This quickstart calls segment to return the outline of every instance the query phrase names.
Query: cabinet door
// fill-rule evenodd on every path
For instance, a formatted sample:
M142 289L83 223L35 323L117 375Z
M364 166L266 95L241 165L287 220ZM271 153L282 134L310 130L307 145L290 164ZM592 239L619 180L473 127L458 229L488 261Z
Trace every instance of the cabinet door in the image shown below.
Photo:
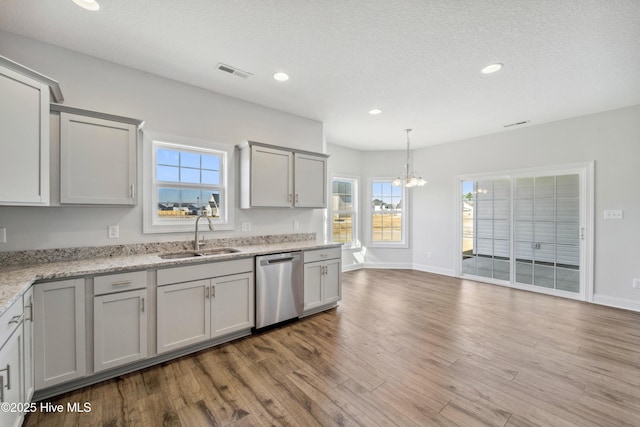
M258 146L251 146L251 186L250 190L251 194L251 207L291 207L293 204L293 153L291 152Z
M163 286L157 288L157 350L158 354L180 348L209 339L211 322L210 318L211 308L208 297L210 290L210 279Z
M294 202L296 207L321 208L326 208L326 202L327 184L326 175L326 158L318 156L296 153L294 162L295 174L294 184L295 192Z
M0 158L2 162L0 169L0 205L49 205L49 87L6 68L0 67L0 128Z
M136 161L136 142L137 130L135 125L62 112L60 116L60 202L68 204L98 204L135 205Z
M0 349L0 402L5 403L22 403L21 382L22 352L22 329L20 325L13 333L6 343L4 343ZM0 410L0 426L15 427L20 426L23 414L19 412L14 412L7 410Z
M327 304L339 301L341 300L341 261L337 258L332 260L327 260L324 265L323 286L324 295L323 296L323 302Z
M315 262L313 263L308 263L304 264L304 311L314 308L323 304L323 291L322 287L323 269L323 262Z
M33 313L34 309L33 302L33 286L23 295L23 311L24 315L23 319L23 350L24 384L23 402L30 402L35 389L34 364L34 330Z
M147 309L146 305L147 289L131 291L94 297L94 371L97 372L139 360L147 357Z
M212 314L211 312L212 326L212 338L247 329L249 329L255 325L255 312L254 297L255 291L253 277L253 273L245 273L235 275L220 277L212 279L211 294Z
M85 330L84 279L74 279L56 282L36 284L34 291L35 386L38 390L78 378L86 376L86 345Z

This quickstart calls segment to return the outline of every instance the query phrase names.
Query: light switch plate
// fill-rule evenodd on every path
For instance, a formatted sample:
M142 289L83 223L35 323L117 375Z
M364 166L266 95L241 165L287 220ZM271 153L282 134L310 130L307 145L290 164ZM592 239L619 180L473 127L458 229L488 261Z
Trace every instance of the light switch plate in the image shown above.
M604 219L607 220L618 220L623 219L623 211L621 210L605 210L604 213Z
M6 228L0 228L0 243L6 243L7 241L6 232Z
M241 228L243 232L247 232L251 231L251 223L247 222L243 223L242 222Z
M640 279L633 279L632 286L633 288L640 289Z

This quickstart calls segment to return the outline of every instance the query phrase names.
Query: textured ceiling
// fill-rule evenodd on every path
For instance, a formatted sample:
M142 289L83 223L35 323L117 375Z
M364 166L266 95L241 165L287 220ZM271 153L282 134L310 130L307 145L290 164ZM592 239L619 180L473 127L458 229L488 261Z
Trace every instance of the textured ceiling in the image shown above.
M506 124L530 119L532 125L631 105L640 104L640 0L445 0L433 1L343 0L339 1L245 0L100 0L100 12L87 12L68 0L3 0L0 4L0 25L1 29L190 84L324 122L327 142L362 149L404 149L406 128L411 126L413 148L503 131ZM246 80L215 70L219 61L255 74ZM479 69L493 62L504 62L504 69L493 75L482 75ZM277 71L287 71L292 79L280 84L271 77ZM384 112L374 117L366 112L375 107Z

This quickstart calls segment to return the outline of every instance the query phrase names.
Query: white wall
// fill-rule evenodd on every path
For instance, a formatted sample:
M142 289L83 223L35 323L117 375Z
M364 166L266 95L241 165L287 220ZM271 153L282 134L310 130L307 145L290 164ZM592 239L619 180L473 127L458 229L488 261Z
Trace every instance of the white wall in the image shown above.
M414 156L415 166L429 182L426 187L413 193L413 263L415 268L452 275L459 255L454 254L455 179L458 175L589 161L595 160L595 302L640 310L640 289L632 289L632 278L640 278L640 197L637 192L640 181L640 106L627 108L530 127L417 150ZM604 209L623 209L625 219L618 221L603 221ZM426 257L430 251L433 257Z
M59 81L64 95L66 105L145 120L145 131L212 141L216 143L234 145L246 139L322 153L324 145L323 123L261 106L132 69L5 32L0 31L0 54ZM191 234L142 235L142 206L133 208L111 207L0 207L0 227L7 228L7 243L0 243L0 251L119 244L150 241L191 239ZM215 232L206 238L301 232L317 232L320 240L324 238L324 210L298 209L277 209L243 210L236 209L235 221L239 228L232 232ZM121 239L107 239L107 225L119 225ZM243 222L252 222L251 233L241 233L239 225ZM300 230L293 230L293 219L300 222Z

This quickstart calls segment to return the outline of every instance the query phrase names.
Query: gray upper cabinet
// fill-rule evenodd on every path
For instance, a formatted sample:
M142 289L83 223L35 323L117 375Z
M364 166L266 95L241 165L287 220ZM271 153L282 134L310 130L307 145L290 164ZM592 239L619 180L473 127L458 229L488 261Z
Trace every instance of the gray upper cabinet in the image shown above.
M317 208L326 208L327 183L326 174L326 164L327 158L323 155L317 155L298 153L294 154L295 187L294 204L296 207Z
M326 161L328 156L324 154L307 152L248 141L238 145L240 152L241 178L241 208L266 207L281 207L326 208Z
M142 121L60 106L52 105L52 111L60 111L60 204L117 205L136 205L136 147L138 128Z
M50 93L61 95L57 82L5 58L0 56L0 158L3 162L0 172L0 205L49 205L49 111Z

